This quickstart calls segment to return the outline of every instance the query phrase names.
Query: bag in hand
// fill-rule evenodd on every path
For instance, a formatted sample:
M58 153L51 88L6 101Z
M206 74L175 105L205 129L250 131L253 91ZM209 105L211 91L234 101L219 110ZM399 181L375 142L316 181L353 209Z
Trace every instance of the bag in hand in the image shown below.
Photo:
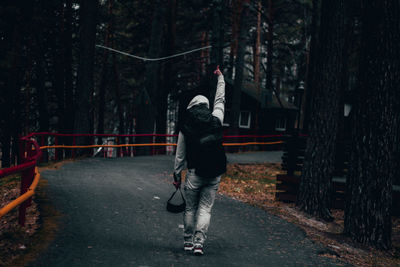
M167 207L166 205L167 211L168 211L172 213L180 213L184 211L186 207L186 203L180 188L177 188L176 190L171 196L168 200L167 203ZM178 190L179 190L182 199L182 203L177 205L171 202L173 198Z

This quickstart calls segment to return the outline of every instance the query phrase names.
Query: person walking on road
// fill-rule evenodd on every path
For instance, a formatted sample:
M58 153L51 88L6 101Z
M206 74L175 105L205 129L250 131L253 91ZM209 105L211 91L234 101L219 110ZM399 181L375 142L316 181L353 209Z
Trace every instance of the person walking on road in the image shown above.
M225 103L225 83L223 75L217 65L217 69L213 72L218 76L217 88L214 103L213 110L209 110L209 101L204 95L197 95L192 99L187 107L183 125L179 133L174 168L174 186L178 189L181 185L181 173L184 167L185 161L188 168L184 188L186 203L186 208L184 212L184 251L192 251L197 255L204 255L203 249L204 243L207 237L207 232L210 224L211 212L222 174L226 172L226 157L222 142L223 134L222 125L224 117Z

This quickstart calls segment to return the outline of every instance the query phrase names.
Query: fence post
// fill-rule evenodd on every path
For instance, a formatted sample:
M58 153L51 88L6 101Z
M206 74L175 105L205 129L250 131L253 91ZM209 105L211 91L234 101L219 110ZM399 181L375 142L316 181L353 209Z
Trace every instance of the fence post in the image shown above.
M155 153L155 145L154 147L155 140L155 136L153 133L152 140L152 145L153 143L152 148L152 155L156 154Z
M44 137L42 134L40 137L40 145L41 147L44 146ZM43 160L44 154L44 152L39 160L41 162L45 161ZM47 149L46 150L47 152Z
M75 158L75 148L72 148L72 150L71 154L73 159ZM73 136L73 146L76 146L76 138L77 137Z
M125 147L122 147L122 155L120 156L125 157L126 156L128 147L127 146L123 146ZM125 137L121 137L123 138L123 142L121 143L126 144L126 137L124 136Z
M91 145L95 145L95 140L94 136L91 136L90 140L91 138ZM96 148L90 148L91 150L90 155L93 156L94 154L94 149Z
M59 160L58 159L58 150L59 149L55 148L55 161ZM59 137L55 136L55 146L59 145L58 144L58 138Z
M34 166L22 172L21 179L20 195L23 195L27 190L32 182L34 178ZM26 214L26 209L31 203L31 198L23 203L19 206L19 212L18 223L22 226L26 225L25 224ZM33 153L32 149L32 145L30 142L27 144L31 146L28 149L28 153L25 157L25 150L23 153L24 157L22 158L23 162L21 163L27 162L28 159L30 159ZM25 143L25 148L27 148L26 144Z
M116 147L116 157L120 157L120 148L118 147ZM116 144L119 145L120 143L119 137L117 136L115 140L116 140Z
M135 155L136 157L137 152L136 147L135 145L133 148L132 146L133 152L132 151L134 157ZM135 144L137 143L137 137L136 136L132 139L132 143Z
M28 171L28 179L27 177L28 183L28 188L32 183L34 179L35 172L35 168L33 165ZM35 153L40 153L37 151L33 150L33 145L30 141L29 144L27 151L27 158L28 160L32 160L32 156L33 157ZM27 207L31 206L32 198L32 197L26 201L27 203Z
M103 158L106 158L107 147L104 147L102 148L103 152ZM107 141L108 143L107 138L105 142L104 143L102 136L101 138L101 144L103 145L107 145L108 144Z

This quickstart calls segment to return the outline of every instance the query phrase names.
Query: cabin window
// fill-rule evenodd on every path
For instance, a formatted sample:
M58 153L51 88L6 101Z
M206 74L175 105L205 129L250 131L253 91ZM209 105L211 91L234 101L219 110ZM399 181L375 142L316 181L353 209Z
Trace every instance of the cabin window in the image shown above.
M287 119L286 117L278 117L276 120L275 130L278 131L286 131L286 127Z
M251 117L251 113L248 111L242 111L240 112L239 121L239 127L242 128L250 128Z

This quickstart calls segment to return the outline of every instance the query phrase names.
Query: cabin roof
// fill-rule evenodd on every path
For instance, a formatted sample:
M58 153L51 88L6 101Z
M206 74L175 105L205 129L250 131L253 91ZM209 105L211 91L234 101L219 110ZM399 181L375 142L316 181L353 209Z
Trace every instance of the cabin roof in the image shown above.
M267 90L263 89L258 92L256 84L252 82L247 81L243 81L242 92L243 92L255 100L259 102L260 102L261 106L268 109L278 109L282 108L287 109L293 109L297 110L299 108L293 104L287 101L283 98L280 98L280 103L281 101L282 107L280 104L278 98L275 94L272 94L272 101L267 104L267 107L266 104L265 106ZM230 78L225 78L225 82L226 82L228 86L233 87L233 80L229 79Z

